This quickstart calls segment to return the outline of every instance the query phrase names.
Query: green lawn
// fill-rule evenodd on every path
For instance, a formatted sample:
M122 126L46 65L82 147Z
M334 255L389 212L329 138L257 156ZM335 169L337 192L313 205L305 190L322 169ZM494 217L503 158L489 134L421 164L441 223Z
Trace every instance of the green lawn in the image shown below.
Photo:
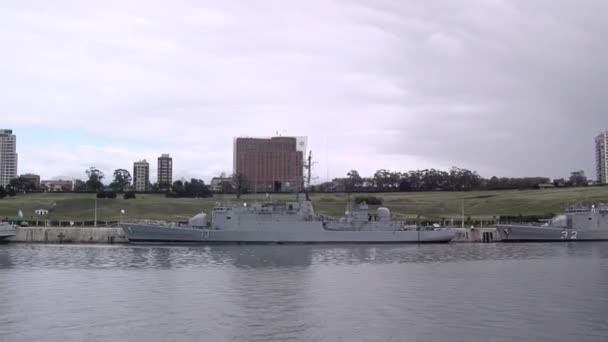
M402 216L414 217L418 214L434 219L447 218L460 219L463 201L466 215L475 218L488 218L498 215L542 215L561 212L567 205L579 202L594 202L599 201L608 202L608 187L577 188L515 191L440 192L390 193L370 194L384 198L384 206L391 209L393 213ZM153 194L138 194L136 200L123 200L120 195L117 199L101 199L97 200L98 220L119 220L121 208L125 210L124 219L142 219L183 220L201 211L209 213L215 202L236 199L231 195L217 195L213 198L199 199L180 198L176 199ZM19 208L24 212L24 219L36 219L34 209L47 208L56 202L55 210L46 219L57 220L94 220L95 194L53 193L19 195L12 198L0 199L0 217L16 218ZM312 199L318 213L336 216L343 214L346 204L347 194L313 194ZM285 200L294 198L293 194L272 195L274 200ZM242 201L250 202L254 200L254 195L243 196ZM266 197L261 194L256 197L261 201ZM351 199L358 195L353 194Z

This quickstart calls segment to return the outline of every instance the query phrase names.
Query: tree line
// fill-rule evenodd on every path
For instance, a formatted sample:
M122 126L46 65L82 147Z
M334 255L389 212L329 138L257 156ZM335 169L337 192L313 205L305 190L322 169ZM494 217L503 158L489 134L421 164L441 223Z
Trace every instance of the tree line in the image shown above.
M133 179L129 171L124 169L116 169L113 174L112 180L108 183L104 182L106 178L104 172L93 166L85 170L86 180L74 180L73 187L73 191L78 192L92 192L97 193L97 198L116 198L116 193L124 193L123 198L127 199L131 198L135 198L134 188L132 184ZM165 193L167 197L209 197L212 195L210 190L203 180L193 178L189 181L185 180L178 180L170 184L149 184L146 191ZM11 180L6 187L0 186L0 199L9 196L14 196L18 193L27 193L44 191L32 180L21 176Z
M531 189L538 189L543 186L588 186L588 181L583 171L573 171L568 179L558 179L552 180L547 177L497 177L485 178L480 176L477 172L457 167L453 167L448 171L433 169L416 170L405 172L399 172L382 169L376 171L372 177L362 177L357 170L350 170L345 177L333 179L331 182L327 182L311 187L310 191L323 192L385 192L398 191L402 192L415 191L457 191L490 190Z
M308 191L315 192L357 192L460 191L485 190L534 189L546 186L564 187L575 186L587 186L589 183L583 171L577 171L571 172L570 177L551 180L546 177L497 177L485 178L480 176L477 172L457 167L453 167L448 171L434 169L414 170L406 172L399 172L383 169L377 171L370 177L362 177L357 170L352 170L347 173L346 177L336 178L331 181L311 186ZM132 183L133 179L129 171L124 169L116 169L113 174L112 180L107 186L104 182L105 177L104 173L95 167L91 167L85 171L86 181L74 180L74 191L103 193L107 194L111 191L117 193L129 193L130 199L133 191ZM163 192L169 197L212 197L211 189L200 179L193 178L189 181L179 179L171 184L149 184L149 190L153 192ZM42 191L34 181L25 177L21 176L11 180L6 187L0 186L0 199L9 196L14 196L18 193L25 193ZM252 192L251 184L244 174L234 174L220 184L221 192L226 193L235 193L239 199L242 194Z
M211 197L211 192L209 188L202 180L193 178L189 181L178 180L170 184L157 183L148 185L149 190L156 192L164 192L167 197L172 197L176 198L181 197ZM102 191L106 187L103 182L104 176L103 172L94 167L90 167L86 172L88 178L86 182L75 187L75 191ZM109 183L108 187L114 191L120 193L127 189L132 190L131 184L133 180L129 171L124 169L116 169L113 174L113 180Z

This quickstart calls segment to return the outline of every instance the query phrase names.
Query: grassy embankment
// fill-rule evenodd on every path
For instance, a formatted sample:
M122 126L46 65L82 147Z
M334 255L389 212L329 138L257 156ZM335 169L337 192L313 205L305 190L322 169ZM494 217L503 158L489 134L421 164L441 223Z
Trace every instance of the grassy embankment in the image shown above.
M448 218L460 219L462 204L464 200L465 215L474 218L490 218L497 215L542 215L561 212L565 206L578 202L608 201L608 187L591 187L587 188L574 188L516 191L432 192L398 193L380 193L368 195L383 197L384 205L400 216L414 217L418 214L435 219ZM120 196L115 199L98 199L98 220L120 220L120 209L126 210L124 219L141 219L184 220L201 211L209 213L215 202L223 200L235 200L234 195L217 195L212 198L200 199L178 198L167 198L162 195L148 194L138 194L135 200L125 200ZM25 220L36 220L35 209L48 208L52 203L56 203L55 210L46 218L52 220L93 220L95 194L58 193L20 195L0 200L0 217L16 219L18 209L23 210ZM317 212L328 215L339 216L344 212L347 194L313 194L312 198ZM286 200L294 198L292 194L273 195L274 200ZM241 201L254 201L254 195L245 195ZM257 198L262 201L265 196L260 193ZM353 200L357 194L351 194Z

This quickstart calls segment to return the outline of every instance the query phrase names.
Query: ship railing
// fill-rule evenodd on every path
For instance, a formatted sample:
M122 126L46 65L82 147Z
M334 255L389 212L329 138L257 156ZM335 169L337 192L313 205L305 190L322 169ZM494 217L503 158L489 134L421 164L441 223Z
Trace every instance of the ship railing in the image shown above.
M499 225L517 225L521 226L540 227L544 224L548 223L546 222L534 222L516 221L497 221L496 224Z

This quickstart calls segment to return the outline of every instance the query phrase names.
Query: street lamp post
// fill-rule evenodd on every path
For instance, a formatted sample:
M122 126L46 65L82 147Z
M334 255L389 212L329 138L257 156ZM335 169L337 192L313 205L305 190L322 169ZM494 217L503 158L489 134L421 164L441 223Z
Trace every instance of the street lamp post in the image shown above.
M95 197L94 206L94 227L97 227L97 197Z
M465 218L464 198L462 200L462 217L461 228L464 228Z

